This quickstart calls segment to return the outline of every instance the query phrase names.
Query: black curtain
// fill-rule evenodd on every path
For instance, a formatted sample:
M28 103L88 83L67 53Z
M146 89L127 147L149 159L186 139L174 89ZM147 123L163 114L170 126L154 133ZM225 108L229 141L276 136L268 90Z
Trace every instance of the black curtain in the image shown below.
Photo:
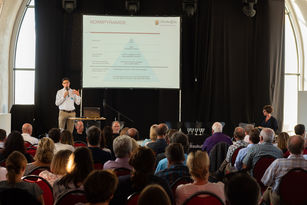
M242 11L242 1L213 0L215 1L199 1L199 10L204 12L199 12L197 26L196 30L197 34L195 50L196 55L195 68L198 77L195 97L199 99L197 106L197 118L201 121L222 121L226 122L226 128L229 133L240 122L247 122L251 123L256 122L262 118L262 107L267 104L272 104L276 108L274 113L277 117L281 128L282 122L283 97L284 49L284 0L260 0L255 7L257 13L255 17L251 18L244 15Z
M284 32L284 0L259 0L256 7L257 13L254 18L249 18L242 13L242 4L240 0L206 0L198 1L198 13L192 17L187 17L182 10L182 1L176 0L149 0L141 1L140 16L182 16L181 53L182 121L201 121L205 122L222 121L226 122L227 132L231 134L233 127L239 122L254 122L261 118L263 104L273 104L280 124L282 119L283 70ZM54 104L56 91L61 88L61 77L68 76L71 80L71 88L81 89L82 57L82 14L111 15L130 15L125 9L125 0L77 0L77 9L70 14L65 12L62 6L62 0L35 0L36 38L36 73L35 96L35 118L38 132L42 133L53 127L57 127L58 108ZM133 119L133 123L126 120L127 126L139 128L142 136L148 136L148 131L151 124L163 121L177 121L179 115L178 110L179 90L114 89L83 89L83 106L101 106L102 114L108 119L106 124L110 124L117 114L103 106L103 99L108 104Z

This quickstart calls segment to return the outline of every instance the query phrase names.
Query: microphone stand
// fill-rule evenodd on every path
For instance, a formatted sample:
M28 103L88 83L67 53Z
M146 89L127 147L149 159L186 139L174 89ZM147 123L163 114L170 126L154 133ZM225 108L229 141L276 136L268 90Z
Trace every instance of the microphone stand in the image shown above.
M121 116L133 123L135 122L130 118L125 115L111 106L104 102L103 103L103 107L107 108L116 113L117 115L118 120L117 118L117 120L120 121L120 118ZM116 120L116 118L114 119Z

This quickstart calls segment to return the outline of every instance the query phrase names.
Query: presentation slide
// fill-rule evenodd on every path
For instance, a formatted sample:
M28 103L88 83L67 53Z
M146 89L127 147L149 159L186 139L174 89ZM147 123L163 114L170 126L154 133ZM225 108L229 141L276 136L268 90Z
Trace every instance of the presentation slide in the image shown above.
M103 16L83 15L83 57L82 84L83 88L157 88L180 89L180 17L133 17L111 16Z

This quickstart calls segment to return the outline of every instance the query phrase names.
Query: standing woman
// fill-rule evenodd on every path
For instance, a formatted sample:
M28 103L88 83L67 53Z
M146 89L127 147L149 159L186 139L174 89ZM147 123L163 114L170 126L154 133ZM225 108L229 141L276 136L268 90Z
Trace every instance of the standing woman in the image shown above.
M273 107L270 105L265 105L263 108L263 115L264 115L263 119L258 126L258 128L262 129L263 128L270 128L274 130L274 132L276 132L278 128L278 124L276 118L275 118L271 115L273 112Z

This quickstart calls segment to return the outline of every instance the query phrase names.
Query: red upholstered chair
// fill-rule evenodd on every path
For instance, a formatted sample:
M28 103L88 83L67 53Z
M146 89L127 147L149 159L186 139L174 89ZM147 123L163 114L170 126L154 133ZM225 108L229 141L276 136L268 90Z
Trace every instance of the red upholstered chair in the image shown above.
M280 182L279 189L279 193L280 197L281 205L306 205L307 203L307 191L306 187L307 179L307 171L300 168L297 168L290 170L287 174L283 176Z
M32 156L33 158L35 156L37 148L35 147L28 147L26 151L26 152Z
M0 161L0 166L5 167L6 165L6 159L4 159Z
M47 167L41 166L39 167L34 168L36 169L30 170L32 171L28 174L31 175L39 175L40 173L41 172L45 170L46 170L50 171L50 167Z
M245 148L243 146L238 148L234 151L234 152L231 158L231 165L234 166L235 162L237 156L239 151L243 148Z
M185 177L181 177L177 179L174 183L170 185L171 190L172 188L173 196L175 196L176 190L177 187L182 184L192 183L193 181L190 176L183 176Z
M102 170L103 168L103 164L101 163L94 163L94 169L97 170Z
M137 205L138 200L140 193L138 192L136 192L132 194L127 198L127 202L126 205Z
M253 176L257 181L259 184L261 188L262 194L266 189L267 188L261 181L261 180L266 170L276 158L272 156L268 155L264 156L262 156L256 163L253 169Z
M44 204L47 205L53 205L53 200L54 202L53 195L53 191L52 187L44 178L34 175L27 175L29 176L24 176L22 179L27 182L39 184L37 185L43 190L43 194Z
M131 174L131 170L126 168L117 168L113 170L118 177L121 176L130 175Z
M31 147L32 145L33 144L27 141L24 141L25 148Z
M86 147L87 147L87 144L85 142L81 141L75 141L74 143L74 147L76 148L79 147L83 147L81 146Z
M207 205L205 204L212 205L224 205L224 203L220 197L219 197L215 194L211 192L205 191L201 191L194 194L187 199L186 200L183 204L184 205Z
M55 202L54 205L74 205L80 203L85 203L87 202L86 198L85 193L83 190L77 189L73 189L75 190L68 190L68 191L61 194Z

